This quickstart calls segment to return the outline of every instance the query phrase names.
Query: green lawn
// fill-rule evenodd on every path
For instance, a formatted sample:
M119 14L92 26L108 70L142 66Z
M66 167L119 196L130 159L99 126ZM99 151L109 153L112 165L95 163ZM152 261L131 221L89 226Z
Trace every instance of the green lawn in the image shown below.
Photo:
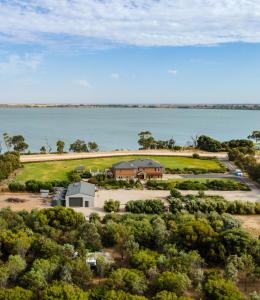
M121 161L129 160L139 158L149 158L159 162L163 164L167 168L177 168L181 169L186 168L197 168L212 169L216 169L220 168L219 162L216 160L208 160L196 159L187 157L143 156L126 156L122 157L95 158L75 160L59 161L48 162L32 163L26 163L22 169L18 173L16 180L22 182L32 179L44 181L55 180L63 180L67 178L66 174L73 169L78 166L84 166L90 170L102 170L110 168L112 164Z

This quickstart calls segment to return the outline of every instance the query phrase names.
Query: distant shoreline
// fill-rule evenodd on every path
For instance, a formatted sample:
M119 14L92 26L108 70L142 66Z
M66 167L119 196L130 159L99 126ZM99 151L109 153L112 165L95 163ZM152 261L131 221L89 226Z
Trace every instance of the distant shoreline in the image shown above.
M156 108L185 109L220 109L241 110L260 110L260 104L187 104L183 105L179 104L0 104L0 109L3 108Z

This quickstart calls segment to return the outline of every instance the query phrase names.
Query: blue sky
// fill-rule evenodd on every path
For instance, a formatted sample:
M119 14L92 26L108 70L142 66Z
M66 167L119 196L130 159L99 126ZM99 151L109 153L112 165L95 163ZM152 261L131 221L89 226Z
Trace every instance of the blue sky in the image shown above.
M260 103L260 0L224 0L220 1L204 0L48 0L0 0L0 103Z

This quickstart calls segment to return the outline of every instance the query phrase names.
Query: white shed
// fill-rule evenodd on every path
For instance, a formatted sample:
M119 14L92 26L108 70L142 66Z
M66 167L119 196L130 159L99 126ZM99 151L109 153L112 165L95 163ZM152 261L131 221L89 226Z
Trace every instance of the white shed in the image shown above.
M73 183L68 186L67 192L65 198L65 206L68 207L94 207L95 189L95 185L90 183L81 181L82 182L79 182Z

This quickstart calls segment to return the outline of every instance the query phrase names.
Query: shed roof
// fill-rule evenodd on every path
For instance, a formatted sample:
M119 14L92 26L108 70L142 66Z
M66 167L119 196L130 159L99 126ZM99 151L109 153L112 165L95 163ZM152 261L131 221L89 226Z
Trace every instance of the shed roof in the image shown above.
M71 183L68 187L67 191L66 196L69 196L78 194L82 194L92 196L94 197L95 195L95 185L87 182L81 181L82 182Z

